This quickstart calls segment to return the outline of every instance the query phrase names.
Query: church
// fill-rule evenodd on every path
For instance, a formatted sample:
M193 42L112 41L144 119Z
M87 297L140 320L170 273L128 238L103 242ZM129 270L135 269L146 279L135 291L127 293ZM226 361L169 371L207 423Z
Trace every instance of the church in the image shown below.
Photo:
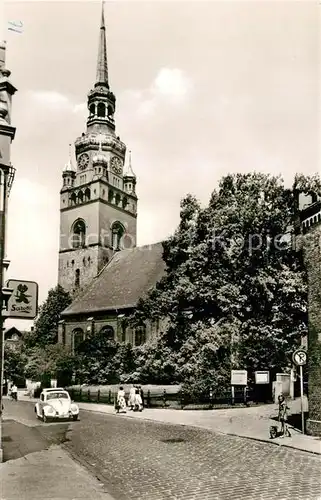
M62 187L60 193L60 233L58 283L73 296L73 303L62 312L57 341L74 351L87 335L102 332L111 339L139 346L153 335L157 335L162 325L157 322L143 326L134 330L127 325L127 318L134 310L139 299L145 296L165 273L165 264L162 257L163 251L162 242L137 248L137 199L136 188L137 180L131 164L131 153L126 154L126 146L117 135L115 123L116 97L110 88L108 71L104 11L102 6L96 78L93 88L89 91L87 99L88 114L85 133L75 140L76 165L73 165L71 147L68 161L62 173Z

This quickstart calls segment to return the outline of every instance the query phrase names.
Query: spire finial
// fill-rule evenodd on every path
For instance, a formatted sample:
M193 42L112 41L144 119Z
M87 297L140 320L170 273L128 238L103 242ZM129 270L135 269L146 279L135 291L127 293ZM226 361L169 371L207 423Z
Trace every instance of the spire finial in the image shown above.
M69 144L69 156L68 161L65 166L64 168L64 172L74 172L75 170L74 165L73 167L72 156L72 144Z
M130 149L129 151L128 164L126 169L124 173L124 177L131 177L136 178L136 176L133 171L132 166L132 153Z
M101 21L99 42L98 57L97 63L96 86L101 85L105 85L109 89L108 78L107 52L106 37L106 31L104 15L104 1L102 1L102 6Z

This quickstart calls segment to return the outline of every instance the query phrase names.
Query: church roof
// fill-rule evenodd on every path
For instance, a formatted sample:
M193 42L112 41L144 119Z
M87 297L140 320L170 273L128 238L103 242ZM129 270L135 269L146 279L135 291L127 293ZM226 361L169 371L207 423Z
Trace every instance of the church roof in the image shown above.
M130 249L126 249L115 253L111 260L89 286L86 291L76 298L68 308L63 311L62 316L76 315L85 314L130 308L135 307L139 299L145 296L149 290L153 288L156 284L163 276L165 272L165 263L162 258L163 252L163 247L162 242L158 243Z

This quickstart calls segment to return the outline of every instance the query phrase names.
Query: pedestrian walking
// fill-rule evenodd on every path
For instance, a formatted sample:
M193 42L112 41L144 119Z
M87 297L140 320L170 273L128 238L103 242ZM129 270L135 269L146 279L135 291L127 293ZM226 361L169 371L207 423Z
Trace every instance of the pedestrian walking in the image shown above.
M135 385L131 385L133 386L130 389L129 396L128 405L131 411L132 409L133 411L135 404L135 399L136 389Z
M289 407L288 407L284 397L282 394L278 396L278 406L279 404L278 413L278 418L281 425L281 431L280 429L281 436L279 437L283 437L285 436L290 437L291 435L288 429L288 423L287 425L288 417L288 413Z
M137 387L135 397L135 402L134 411L139 411L141 412L143 408L142 404L142 400L139 389Z
M17 387L14 383L11 388L11 398L16 401L17 401L17 397L18 391Z
M126 413L126 407L125 392L122 386L119 389L117 396L117 403L116 412L119 413L121 412Z
M138 388L141 399L142 410L144 407L144 394L143 390L139 384Z

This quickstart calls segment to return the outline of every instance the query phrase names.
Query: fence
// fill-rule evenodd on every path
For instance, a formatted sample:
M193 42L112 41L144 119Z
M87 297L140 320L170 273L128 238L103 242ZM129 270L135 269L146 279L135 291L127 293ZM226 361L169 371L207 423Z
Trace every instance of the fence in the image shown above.
M150 388L146 389L142 388L143 392L143 399L144 407L149 408L155 408L159 407L166 408L218 408L234 406L240 406L253 404L254 396L252 391L241 389L236 389L233 398L231 390L224 391L220 393L192 395L186 393L180 388L175 391L175 386L169 386L161 391ZM85 402L115 405L115 400L118 388L100 388L72 387L67 389L72 399L77 402ZM129 393L126 392L126 400L128 400Z

